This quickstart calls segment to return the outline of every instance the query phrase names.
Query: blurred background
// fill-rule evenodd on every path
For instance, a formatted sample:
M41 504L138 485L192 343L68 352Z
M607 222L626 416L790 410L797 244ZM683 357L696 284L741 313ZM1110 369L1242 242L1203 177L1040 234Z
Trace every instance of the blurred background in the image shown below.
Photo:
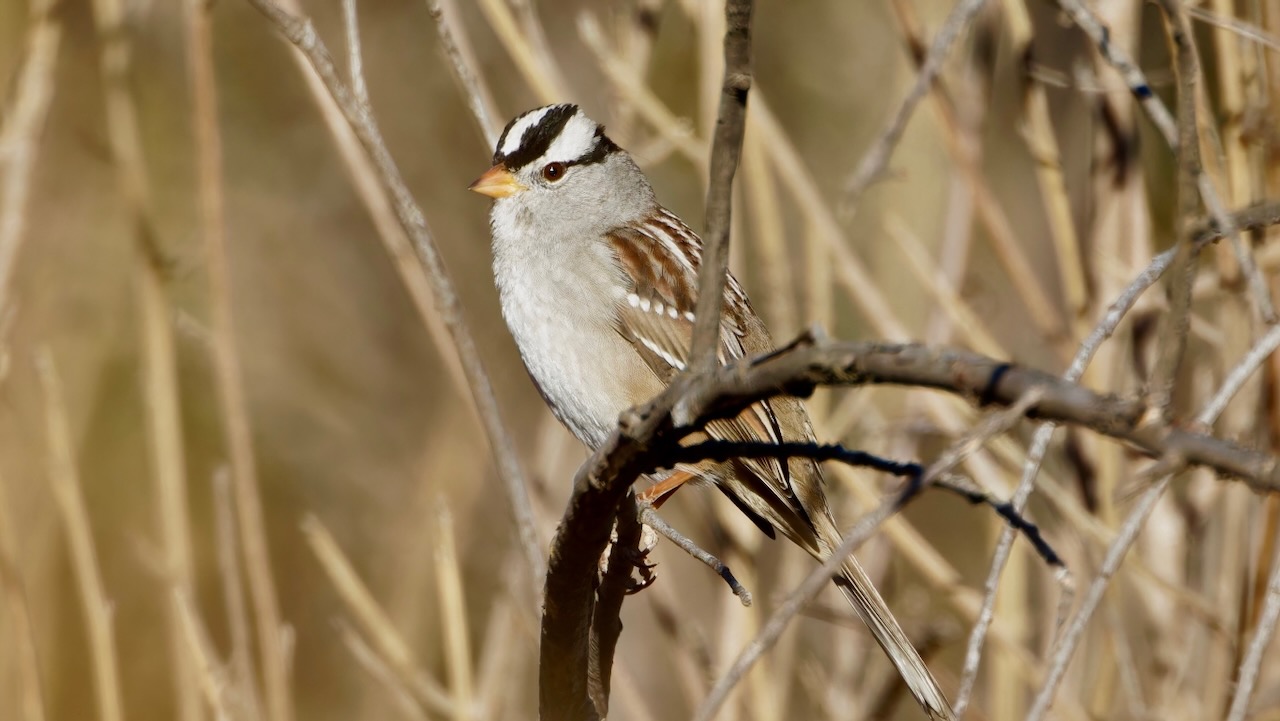
M280 666L296 719L533 718L536 707L537 611L491 454L430 303L419 302L387 248L303 70L263 16L243 1L0 0L0 80L5 86L0 153L0 240L20 248L0 287L0 585L0 719L146 719L269 718L255 610L263 587L243 540L260 528L278 604ZM1050 3L990 2L953 51L939 82L912 118L886 172L855 199L849 176L896 109L951 4L934 0L759 0L755 17L755 86L735 216L733 267L779 340L817 323L833 336L951 343L1058 373L1114 296L1172 239L1176 166L1166 143L1080 33ZM707 154L721 72L722 3L711 0L460 0L443 14L469 48L502 122L552 100L578 102L642 162L663 203L700 230ZM1277 530L1275 501L1190 471L1161 503L1091 626L1054 707L1061 718L1208 718L1223 714L1264 594ZM369 95L384 136L443 253L527 475L543 544L551 537L584 450L552 420L526 375L500 317L490 274L486 200L465 191L492 154L446 61L427 2L365 0L358 9ZM765 539L717 494L692 490L662 508L671 523L729 562L757 599L744 609L712 573L665 542L657 547L657 584L626 602L612 709L614 719L686 718L769 612L812 566L801 553ZM990 512L934 491L918 501L859 554L952 695L1000 524ZM1279 196L1280 1L1192 5L1204 69L1205 164L1230 209ZM917 718L887 663L833 592L802 618L740 687L720 719ZM1085 585L1123 518L1147 460L1089 434L1058 432L1029 514ZM970 718L1020 719L1040 681L1064 591L1021 541L1006 572ZM931 461L979 417L965 402L924 392L879 388L821 393L811 402L819 437L897 458ZM1226 245L1203 256L1178 407L1194 413L1260 333L1252 298ZM227 281L207 253L195 125L193 63L212 60ZM1084 376L1090 387L1127 394L1142 387L1164 298L1150 291ZM227 406L220 399L218 299L228 300L261 523L234 500ZM1158 9L1133 0L1105 0L1097 9L1172 107L1174 81ZM1216 431L1245 444L1275 448L1276 366L1271 361L1228 409ZM1031 429L1023 425L971 459L961 470L1001 498L1016 485ZM830 469L838 520L851 526L893 483L871 473ZM338 0L303 4L345 74L342 14ZM1280 671L1264 662L1252 717L1280 717ZM386 618L347 602L356 580L331 572L340 553ZM1260 232L1250 237L1269 284L1280 256ZM115 659L119 704L104 701L103 648ZM45 90L48 113L24 120Z

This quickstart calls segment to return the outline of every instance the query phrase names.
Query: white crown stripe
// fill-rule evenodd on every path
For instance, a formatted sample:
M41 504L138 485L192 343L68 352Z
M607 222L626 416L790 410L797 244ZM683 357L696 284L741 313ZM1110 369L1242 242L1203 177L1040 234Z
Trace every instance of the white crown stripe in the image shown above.
M599 126L587 117L579 110L568 120L542 157L545 162L556 161L569 163L585 157L595 148L597 142L596 133Z

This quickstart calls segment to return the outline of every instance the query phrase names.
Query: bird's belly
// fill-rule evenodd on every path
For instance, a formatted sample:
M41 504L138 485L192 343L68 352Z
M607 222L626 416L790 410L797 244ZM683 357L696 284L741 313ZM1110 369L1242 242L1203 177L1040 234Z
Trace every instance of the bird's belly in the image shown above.
M601 445L616 425L620 413L627 408L648 399L661 390L661 383L627 341L614 329L609 308L557 304L555 311L530 301L537 295L524 294L525 303L515 306L504 302L503 312L515 338L525 366L554 413L578 438L593 449Z

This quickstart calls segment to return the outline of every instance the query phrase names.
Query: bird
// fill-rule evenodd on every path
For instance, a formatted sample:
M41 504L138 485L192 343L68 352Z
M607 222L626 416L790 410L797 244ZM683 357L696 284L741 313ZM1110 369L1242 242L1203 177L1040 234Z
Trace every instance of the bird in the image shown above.
M489 215L494 273L502 314L528 372L553 415L592 451L603 444L617 425L621 413L658 395L684 368L690 353L702 242L683 220L660 204L648 179L631 156L605 134L605 129L573 104L554 104L523 112L508 122L497 143L490 167L468 189L493 199ZM660 501L686 481L713 484L771 538L778 532L817 559L826 560L841 543L841 536L827 503L821 466L811 459L761 458L678 466L642 495ZM931 719L954 718L944 693L856 559L848 556L835 581ZM815 442L814 431L801 399L779 396L755 403L735 417L708 422L700 438L744 442ZM762 355L774 350L770 334L732 273L725 286L718 358L722 362Z

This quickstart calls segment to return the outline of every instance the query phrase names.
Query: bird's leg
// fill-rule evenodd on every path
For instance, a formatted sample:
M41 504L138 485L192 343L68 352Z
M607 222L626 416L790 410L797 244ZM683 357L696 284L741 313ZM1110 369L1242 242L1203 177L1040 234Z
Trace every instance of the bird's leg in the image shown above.
M670 496L684 484L696 478L695 474L687 471L677 470L665 479L656 483L637 495L637 501L641 503L647 503L658 509Z

